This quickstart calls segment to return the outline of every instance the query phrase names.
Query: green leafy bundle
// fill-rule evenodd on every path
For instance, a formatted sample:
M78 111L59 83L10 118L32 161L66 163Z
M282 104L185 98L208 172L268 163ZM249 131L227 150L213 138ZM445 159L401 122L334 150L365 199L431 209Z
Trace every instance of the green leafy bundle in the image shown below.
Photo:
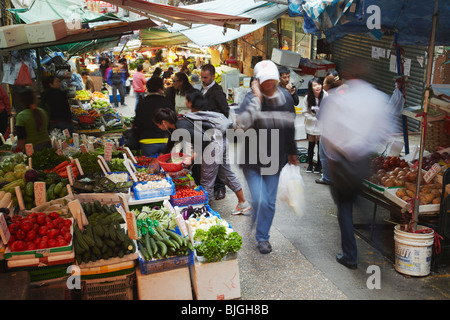
M226 228L222 225L213 225L206 231L202 229L198 229L195 234L194 240L199 241L194 247L198 256L202 256L209 262L216 262L222 260L227 254L238 252L242 246L242 237L236 232L227 233Z

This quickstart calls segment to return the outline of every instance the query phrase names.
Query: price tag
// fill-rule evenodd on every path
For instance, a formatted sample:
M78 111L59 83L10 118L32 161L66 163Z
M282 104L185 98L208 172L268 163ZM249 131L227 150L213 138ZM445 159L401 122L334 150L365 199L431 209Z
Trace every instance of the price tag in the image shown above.
M129 148L130 147L126 147L124 148L128 156L134 164L137 164L136 158L135 157Z
M66 140L65 139L62 143L62 149L64 150L68 148L69 146Z
M59 140L58 139L54 139L54 148L58 150L59 149L61 149L61 145Z
M63 132L65 137L70 139L71 137L68 129L64 129Z
M130 163L132 162L128 162L129 160L128 161L124 161L124 163L123 163L125 166L127 170L132 178L134 182L138 182L137 178L132 169L130 167Z
M82 169L81 165L79 161L79 159L75 159L75 163L77 167L78 171L80 175L84 175L84 173Z
M14 144L16 139L15 138L14 134L11 133L9 137L10 141L11 139L11 144Z
M425 182L428 183L441 171L441 168L439 164L437 163L436 163L425 173L424 178Z
M66 168L68 175L69 182L72 187L75 180L75 178L72 166L70 165L66 167Z
M71 184L67 184L66 186L68 193L68 195L72 198L73 198L73 194L72 189L70 185Z
M46 195L46 184L45 182L41 182L38 181L34 182L34 196L36 204L36 206L38 206L42 204L47 202Z
M103 165L103 166L107 172L111 172L111 171L105 160L102 156L98 155L98 157L102 163Z
M63 155L63 153L61 149L57 149L56 153L61 156Z
M103 166L103 164L101 160L99 159L97 160L102 171L105 176L107 175L107 171L106 170Z
M90 152L94 152L95 151L93 142L90 142L89 140L88 145L88 149Z
M86 135L84 133L83 135L82 133L81 138L82 143L86 145L87 147L88 143L88 140Z
M32 159L30 156L28 159L28 165L31 170L32 168Z
M78 133L73 133L73 143L76 148L78 148L80 146L80 142L79 135Z
M11 234L8 227L5 216L5 213L0 213L0 235L2 240L5 245L9 242L11 235Z
M104 145L104 150L105 160L107 161L111 161L112 159L113 144L110 142L106 142Z
M15 191L19 206L20 210L24 210L26 209L25 206L21 190L20 186L16 186L18 187L15 187Z
M70 211L72 215L77 221L78 226L82 231L83 226L87 225L88 221L85 214L80 202L78 199L68 202L68 206Z
M4 145L6 142L4 138L3 134L0 133L0 138Z
M82 144L79 146L82 153L88 153L88 149L85 144Z
M14 123L14 119L12 116L10 119L10 136L13 134L15 126Z
M34 151L33 146L33 144L29 143L24 145L26 146L25 147L26 153L29 157L30 156L32 155Z

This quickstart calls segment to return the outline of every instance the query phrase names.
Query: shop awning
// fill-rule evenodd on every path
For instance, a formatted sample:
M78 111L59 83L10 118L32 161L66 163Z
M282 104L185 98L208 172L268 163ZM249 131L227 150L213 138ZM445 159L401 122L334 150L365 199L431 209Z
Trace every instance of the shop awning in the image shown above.
M171 27L167 27L170 32L179 32L196 44L200 46L208 46L220 44L234 40L259 29L279 18L286 13L288 9L287 5L280 4L263 1L256 2L253 0L217 0L189 6L198 10L210 12L222 12L227 14L245 17L253 17L257 23L250 25L241 25L240 30L229 29L224 32L223 28L204 24L200 25L195 25L190 28L180 25L175 25Z
M140 0L106 0L104 1L119 7L136 12L140 12L144 15L150 14L176 23L187 24L200 23L214 25L222 27L239 29L239 26L245 24L253 24L257 21L252 17L248 17L238 16L214 12L210 11L206 12L194 9L193 6L188 6L178 7Z
M305 32L313 33L318 30L323 31L330 42L346 34L367 33L378 37L384 32L392 33L396 32L398 35L398 44L405 45L419 45L428 46L432 27L431 23L434 7L434 1L386 0L348 0L344 1L332 0L306 0L302 1L303 17L305 15L313 21L317 29L315 30L305 28ZM450 19L450 1L439 1L439 8L438 6L439 18L436 33L435 45L447 45L450 41L450 30L446 24ZM367 9L371 6L376 10L379 8L380 30L368 28L368 24L374 23L377 13ZM344 12L342 8L348 4L348 9Z
M177 32L170 32L164 29L154 28L150 28L148 29L144 29L140 30L139 35L141 42L141 46L155 47L171 45L178 45L190 42L190 39L185 36L181 33Z
M124 20L119 18L114 14L110 13L102 14L88 10L84 10L82 6L76 5L72 2L65 0L39 0L34 2L26 9L10 9L16 16L25 23L32 23L38 21L59 19L63 19L67 22L72 15L78 15L82 23L89 23L112 20L121 21Z

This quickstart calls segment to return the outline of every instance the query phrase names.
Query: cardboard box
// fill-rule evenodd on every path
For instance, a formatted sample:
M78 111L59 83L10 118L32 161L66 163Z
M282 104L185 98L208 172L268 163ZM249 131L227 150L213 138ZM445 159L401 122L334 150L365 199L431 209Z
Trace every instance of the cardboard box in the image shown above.
M65 21L62 18L57 20L51 20L41 21L25 25L25 29L27 37L29 43L42 43L54 41L58 40L67 36L67 30Z
M300 63L301 55L298 53L292 51L286 50L282 50L275 48L273 48L271 60L275 63L279 65L296 68L298 68Z
M210 263L200 263L196 260L194 265L190 267L191 271L191 276L192 286L194 290L196 300L224 300L237 299L241 297L238 260L236 259Z
M0 27L0 48L4 48L11 47L23 44L28 42L27 36L24 27L23 23L22 25L16 25L4 26Z
M190 279L190 275L188 267L185 267L172 270L143 275L142 275L139 266L136 269L138 300L192 300L192 289Z

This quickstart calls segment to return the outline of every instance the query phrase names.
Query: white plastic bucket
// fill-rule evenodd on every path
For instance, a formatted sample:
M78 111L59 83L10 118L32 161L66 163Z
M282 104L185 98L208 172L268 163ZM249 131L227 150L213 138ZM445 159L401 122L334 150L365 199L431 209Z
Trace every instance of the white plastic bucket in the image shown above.
M431 265L432 249L434 242L434 230L428 233L412 233L401 230L401 225L396 225L394 231L395 253L395 269L401 273L413 276L425 276L430 273ZM423 230L429 228L422 226L417 226L417 230Z

